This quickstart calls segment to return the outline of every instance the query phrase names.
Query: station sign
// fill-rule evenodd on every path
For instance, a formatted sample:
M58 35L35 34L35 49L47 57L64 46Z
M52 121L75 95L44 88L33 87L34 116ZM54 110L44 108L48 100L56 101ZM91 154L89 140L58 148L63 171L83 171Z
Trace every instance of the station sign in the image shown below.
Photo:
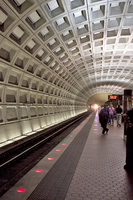
M108 95L108 99L117 99L117 95Z

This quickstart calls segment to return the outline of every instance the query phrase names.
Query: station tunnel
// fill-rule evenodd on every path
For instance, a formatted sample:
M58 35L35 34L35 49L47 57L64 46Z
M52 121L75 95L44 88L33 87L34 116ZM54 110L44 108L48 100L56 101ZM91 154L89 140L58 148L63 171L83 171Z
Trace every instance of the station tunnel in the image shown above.
M25 141L29 138L47 129L87 112L93 104L102 105L107 101L109 95L114 95L123 96L125 90L132 91L133 85L133 0L36 0L1 0L0 3L0 143L1 153Z
M132 67L133 61L133 41L132 37L133 33L133 2L128 0L124 1L84 0L51 0L47 1L39 0L4 0L0 2L0 133L0 147L4 146L9 143L35 133L48 127L82 113L88 110L88 105L94 102L100 105L107 100L107 94L114 94L122 95L125 89L132 89L133 71Z

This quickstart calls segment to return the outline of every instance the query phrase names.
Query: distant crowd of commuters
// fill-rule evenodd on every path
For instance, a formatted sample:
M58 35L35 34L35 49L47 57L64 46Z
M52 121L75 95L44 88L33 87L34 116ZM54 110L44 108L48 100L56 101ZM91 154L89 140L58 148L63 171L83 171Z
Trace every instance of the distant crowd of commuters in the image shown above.
M107 123L108 124L112 126L114 125L114 118L118 119L117 120L117 126L121 127L121 123L123 118L122 117L122 113L123 111L120 105L118 105L116 109L114 108L112 104L109 105L111 106L104 105L103 107L102 105L100 109L99 107L99 123L100 121L102 128L103 126L103 132L102 130L103 135L105 132L108 133Z

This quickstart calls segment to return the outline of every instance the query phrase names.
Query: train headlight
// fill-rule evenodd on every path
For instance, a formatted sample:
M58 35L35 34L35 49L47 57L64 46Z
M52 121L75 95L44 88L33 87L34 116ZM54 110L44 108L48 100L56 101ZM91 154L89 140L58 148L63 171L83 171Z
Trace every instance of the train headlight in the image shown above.
M94 106L95 111L97 108L98 110L98 105L96 103Z

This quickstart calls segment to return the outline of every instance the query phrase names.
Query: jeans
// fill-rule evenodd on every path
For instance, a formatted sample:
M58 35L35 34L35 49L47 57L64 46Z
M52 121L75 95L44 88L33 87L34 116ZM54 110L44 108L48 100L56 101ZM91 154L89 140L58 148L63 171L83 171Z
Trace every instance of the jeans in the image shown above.
M115 114L111 113L109 115L109 123L113 122L112 123L115 121L114 120L114 115Z
M101 125L103 129L102 133L104 134L106 130L106 132L108 132L107 123L108 119L106 120L101 120Z

